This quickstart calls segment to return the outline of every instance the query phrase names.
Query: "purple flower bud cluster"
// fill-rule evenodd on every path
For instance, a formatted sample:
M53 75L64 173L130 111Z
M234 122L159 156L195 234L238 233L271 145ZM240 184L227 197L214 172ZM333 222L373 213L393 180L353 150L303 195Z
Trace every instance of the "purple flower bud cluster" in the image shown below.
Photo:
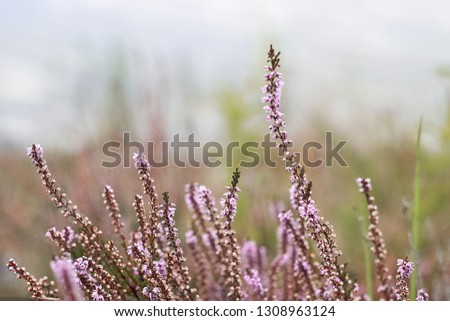
M78 301L83 299L79 285L80 281L77 275L77 273L71 261L71 260L62 259L57 257L54 261L51 261L50 266L55 276L59 288L59 292L62 299L72 301Z
M364 193L368 193L372 191L371 179L369 178L357 178L356 181L359 188L359 192Z
M167 275L167 264L165 260L161 258L161 259L158 260L153 262L154 265L157 270L161 275L161 276L166 277Z
M280 139L279 147L285 149L292 141L288 139L287 132L283 128L287 125L283 120L284 114L279 111L281 103L281 96L282 88L284 85L283 74L275 70L279 65L274 66L266 66L264 67L267 73L264 75L265 79L268 83L262 87L263 94L266 94L262 98L262 103L268 103L263 108L267 115L266 120L273 123L269 127L270 130L274 139Z
M293 216L292 212L289 210L287 211L282 211L278 214L278 218L279 218L281 224L284 225L292 220Z
M73 265L78 275L84 276L88 276L89 260L82 257L78 258L73 262Z
M103 296L104 291L101 285L95 285L95 287L91 294L92 299L95 301L105 301L104 294Z
M197 244L198 242L197 243L197 238L192 230L188 230L185 234L185 238L187 243L190 244Z
M148 287L144 287L142 291L142 294L146 296L149 300L154 301L160 301L162 300L162 296L161 291L158 287L155 287L151 290L150 291Z
M134 244L127 247L127 254L131 257L132 257L136 258L140 256L148 258L150 255L149 251L144 246L141 240L136 241Z
M210 189L203 185L202 185L198 187L198 197L202 212L206 212L207 213L211 211L207 208L214 208L215 206L215 199L212 195L212 193ZM207 220L211 220L211 217L207 216L206 217ZM213 213L209 213L210 215Z
M32 163L36 166L38 166L41 161L42 163L43 159L43 149L40 144L33 144L32 146L27 148L27 154L31 159Z
M229 192L224 193L224 198L221 198L220 203L222 207L221 216L221 217L228 218L232 223L234 220L235 216L237 212L238 193L241 190L237 187L232 187L226 186L227 191Z
M406 260L401 259L397 259L397 265L398 267L397 272L400 276L401 278L405 279L409 279L411 275L414 270L413 268L414 264L413 262L410 262Z
M73 242L76 236L74 232L70 226L68 226L61 230L62 231L57 231L55 227L50 228L46 233L45 236L56 243L57 244L62 248L62 252L70 252L71 248L74 246Z
M250 288L256 299L260 300L264 300L268 298L266 296L267 290L264 286L261 278L257 269L251 269L248 274L244 274L244 280Z
M416 300L419 301L429 301L429 294L423 289L419 289L418 291Z
M201 202L199 194L199 188L198 184L194 183L196 184L186 184L185 187L185 202L187 206L190 211L196 211L198 207Z
M134 153L132 158L135 162L134 165L137 170L144 169L146 170L150 168L149 161L148 163L147 157L144 153L138 154L139 153Z
M318 210L313 199L310 199L308 203L307 204L302 200L298 209L300 217L304 219L306 222L306 227L309 229L317 229L321 227L317 224L319 223L319 219ZM317 231L315 232L319 232L321 231Z

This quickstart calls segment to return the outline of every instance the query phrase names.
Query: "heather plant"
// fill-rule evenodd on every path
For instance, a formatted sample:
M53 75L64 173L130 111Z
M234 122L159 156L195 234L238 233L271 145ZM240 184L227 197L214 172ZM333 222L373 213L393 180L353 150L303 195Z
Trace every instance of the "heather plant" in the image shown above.
M407 259L398 259L395 283L388 267L387 251L379 223L380 218L369 178L357 178L357 184L367 203L369 223L367 237L373 257L378 285L375 297L368 297L350 273L351 266L341 260L342 253L337 244L333 226L321 215L313 197L313 185L302 162L291 149L292 143L289 137L281 108L281 96L284 83L280 63L280 55L271 46L268 55L262 99L270 132L282 154L290 184L290 208L284 204L274 203L271 210L278 223L277 232L277 254L269 258L266 248L249 239L241 239L232 225L238 212L241 172L238 168L233 173L231 179L218 203L209 188L196 182L185 185L185 202L192 215L184 239L180 235L176 223L176 205L172 203L168 192L163 192L161 198L157 192L157 184L152 177L150 165L145 154L133 155L135 169L142 184L142 195L135 194L133 205L136 217L136 228L128 235L113 188L107 184L104 188L103 198L115 235L106 235L83 214L53 178L44 156L43 149L39 144L32 144L27 153L39 174L52 203L71 224L63 229L50 228L46 235L56 246L59 252L50 263L56 281L50 281L48 277L38 279L21 267L12 258L6 265L17 277L26 281L32 298L38 300L92 300L96 301L117 300L347 300L408 300L410 296L408 285L414 264ZM417 300L429 300L429 295L421 288L417 294Z

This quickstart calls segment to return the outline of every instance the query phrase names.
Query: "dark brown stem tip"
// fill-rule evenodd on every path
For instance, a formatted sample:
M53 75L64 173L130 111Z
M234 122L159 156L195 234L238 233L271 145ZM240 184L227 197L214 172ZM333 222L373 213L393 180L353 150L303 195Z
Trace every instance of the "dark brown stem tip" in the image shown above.
M169 192L164 192L162 193L163 197L163 199L166 205L167 204L169 203Z
M239 180L241 173L239 169L240 168L235 168L237 169L233 172L231 184L234 188L235 187L238 185L239 181Z

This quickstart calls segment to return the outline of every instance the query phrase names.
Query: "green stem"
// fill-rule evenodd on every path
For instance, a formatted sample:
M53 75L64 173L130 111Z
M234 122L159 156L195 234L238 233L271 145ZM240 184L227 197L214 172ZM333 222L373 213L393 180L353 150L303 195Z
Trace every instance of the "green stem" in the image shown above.
M419 256L420 234L420 221L421 223L420 214L420 205L421 207L420 198L420 184L421 162L421 143L422 123L423 117L420 120L417 136L416 147L416 160L414 180L414 194L413 201L412 224L412 249L411 249L414 259L416 269L416 273L413 274L410 281L410 299L414 301L416 294L419 281Z

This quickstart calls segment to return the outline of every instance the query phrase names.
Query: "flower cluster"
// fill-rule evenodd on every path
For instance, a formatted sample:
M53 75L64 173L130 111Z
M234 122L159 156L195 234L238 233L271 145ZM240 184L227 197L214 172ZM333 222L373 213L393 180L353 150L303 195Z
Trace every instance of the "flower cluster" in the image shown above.
M79 210L57 184L46 163L42 147L36 143L27 149L27 154L36 168L53 204L72 224L60 230L53 226L45 235L57 246L58 254L50 264L56 283L45 277L38 280L12 259L7 263L8 269L20 279L24 279L33 298L39 300L91 300L96 301L129 300L362 300L369 299L350 276L347 265L340 262L341 251L337 247L333 226L321 215L313 197L312 184L301 161L289 150L292 145L281 110L281 96L284 83L280 67L280 56L271 45L265 70L262 102L270 124L269 131L283 155L290 181L289 195L291 208L275 202L270 209L277 224L277 252L270 258L267 249L254 241L240 238L233 227L238 211L241 172L236 168L217 209L213 192L205 186L194 182L185 186L185 203L192 214L185 237L187 248L183 246L176 223L178 215L176 205L170 201L168 191L158 195L147 156L135 153L133 157L135 168L142 185L142 195L134 194L135 224L125 225L113 189L109 184L104 187L103 200L115 233L109 238ZM397 260L396 286L391 284L392 277L389 273L387 252L379 225L379 215L369 178L357 178L357 185L367 202L369 224L367 238L371 245L379 285L376 298L386 300L409 300L408 281L415 265L406 258ZM422 289L417 292L417 301L429 301L429 295Z
M413 268L414 264L413 262L409 262L406 257L406 259L405 260L401 259L397 259L397 268L398 266L397 272L401 278L407 279L410 278L411 275L414 270Z
M419 289L418 291L416 300L419 301L429 301L429 294L423 289Z
M377 291L384 300L395 300L396 298L391 282L392 277L389 273L386 261L387 253L384 240L379 225L379 214L377 205L375 203L375 198L370 193L372 190L371 182L370 178L358 178L356 181L360 191L365 197L369 213L369 230L367 236L367 240L372 243L371 250L375 258L377 278L379 282L379 286Z
M409 294L408 281L414 269L413 268L414 264L408 260L408 258L403 259L397 259L397 271L395 293L396 291L396 299L402 301L409 300Z

